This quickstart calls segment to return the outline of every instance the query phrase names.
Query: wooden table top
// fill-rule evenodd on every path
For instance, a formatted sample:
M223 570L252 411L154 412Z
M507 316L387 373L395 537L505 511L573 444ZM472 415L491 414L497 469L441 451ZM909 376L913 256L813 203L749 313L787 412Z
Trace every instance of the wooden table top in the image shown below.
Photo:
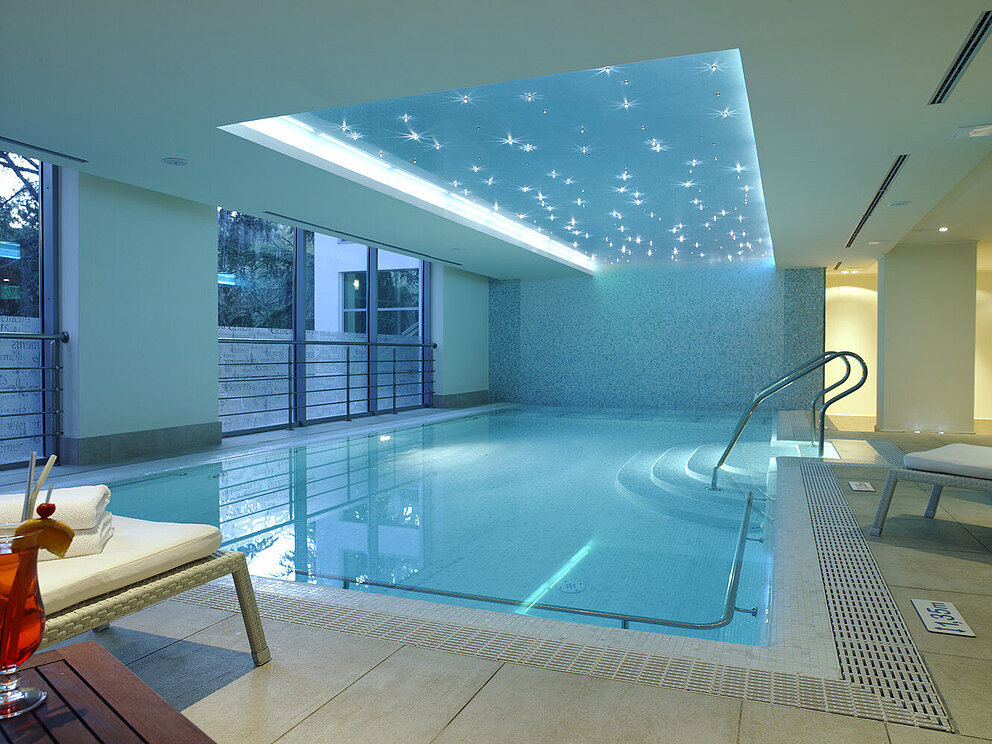
M212 740L147 686L132 672L95 641L87 641L36 654L21 668L21 685L45 690L48 696L44 703L33 711L0 722L0 737L13 744L30 743L135 744L214 744Z

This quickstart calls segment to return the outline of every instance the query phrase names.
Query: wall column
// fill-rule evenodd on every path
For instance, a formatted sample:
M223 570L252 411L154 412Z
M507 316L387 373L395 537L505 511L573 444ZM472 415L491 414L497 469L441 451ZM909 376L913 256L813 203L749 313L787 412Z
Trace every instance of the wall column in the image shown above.
M437 344L434 354L435 363L434 407L443 408L462 407L489 403L489 280L485 277L434 263L431 267L431 303L432 341Z
M217 208L63 169L60 195L61 325L71 336L64 350L62 462L84 464L119 461L131 457L200 448L221 441L217 402Z
M971 432L974 428L976 288L977 244L973 241L933 245L899 244L879 261L878 302L878 361L877 396L878 429L885 431L926 431Z

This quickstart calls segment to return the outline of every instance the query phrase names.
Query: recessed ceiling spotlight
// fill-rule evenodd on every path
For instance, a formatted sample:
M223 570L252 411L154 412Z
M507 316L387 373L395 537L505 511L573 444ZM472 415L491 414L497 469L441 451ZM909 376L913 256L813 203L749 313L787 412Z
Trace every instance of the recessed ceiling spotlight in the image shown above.
M167 158L162 158L161 162L167 165L174 166L186 166L190 163L187 159L178 157L165 157Z
M891 207L900 207L910 205L910 201L903 201L896 201L888 203L886 206Z
M947 232L949 231L949 227L945 226L942 226L937 229L937 231L942 233Z

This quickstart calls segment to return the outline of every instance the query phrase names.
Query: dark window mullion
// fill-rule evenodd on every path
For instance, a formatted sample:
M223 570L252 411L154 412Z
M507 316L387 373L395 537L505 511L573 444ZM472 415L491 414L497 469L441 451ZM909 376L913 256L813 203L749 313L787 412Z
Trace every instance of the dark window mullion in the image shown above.
M370 246L368 251L367 276L366 288L367 292L366 300L367 314L366 321L367 339L371 344L376 342L378 337L378 254L376 248ZM378 347L369 345L367 349L368 371L367 379L368 387L367 395L369 412L374 415L378 410L378 377L377 373L378 363Z
M293 340L297 342L305 342L307 326L307 294L310 290L307 279L306 264L306 248L305 231L301 228L294 228L293 251ZM293 363L292 367L294 402L293 422L300 425L306 425L306 396L307 348L305 343L295 343L293 347Z

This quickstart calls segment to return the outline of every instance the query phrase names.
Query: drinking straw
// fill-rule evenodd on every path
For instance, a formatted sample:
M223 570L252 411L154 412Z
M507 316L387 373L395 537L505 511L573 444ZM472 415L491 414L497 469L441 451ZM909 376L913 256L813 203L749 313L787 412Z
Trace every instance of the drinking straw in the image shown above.
M45 499L44 503L50 503L51 498L53 489L53 486L49 485Z
M34 478L36 456L36 452L31 452L28 477L22 509L21 523L29 518L29 504L31 491Z
M34 512L36 502L41 489L50 471L55 463L58 456L51 454L39 478L37 483L32 490L29 502L28 513L29 518Z

